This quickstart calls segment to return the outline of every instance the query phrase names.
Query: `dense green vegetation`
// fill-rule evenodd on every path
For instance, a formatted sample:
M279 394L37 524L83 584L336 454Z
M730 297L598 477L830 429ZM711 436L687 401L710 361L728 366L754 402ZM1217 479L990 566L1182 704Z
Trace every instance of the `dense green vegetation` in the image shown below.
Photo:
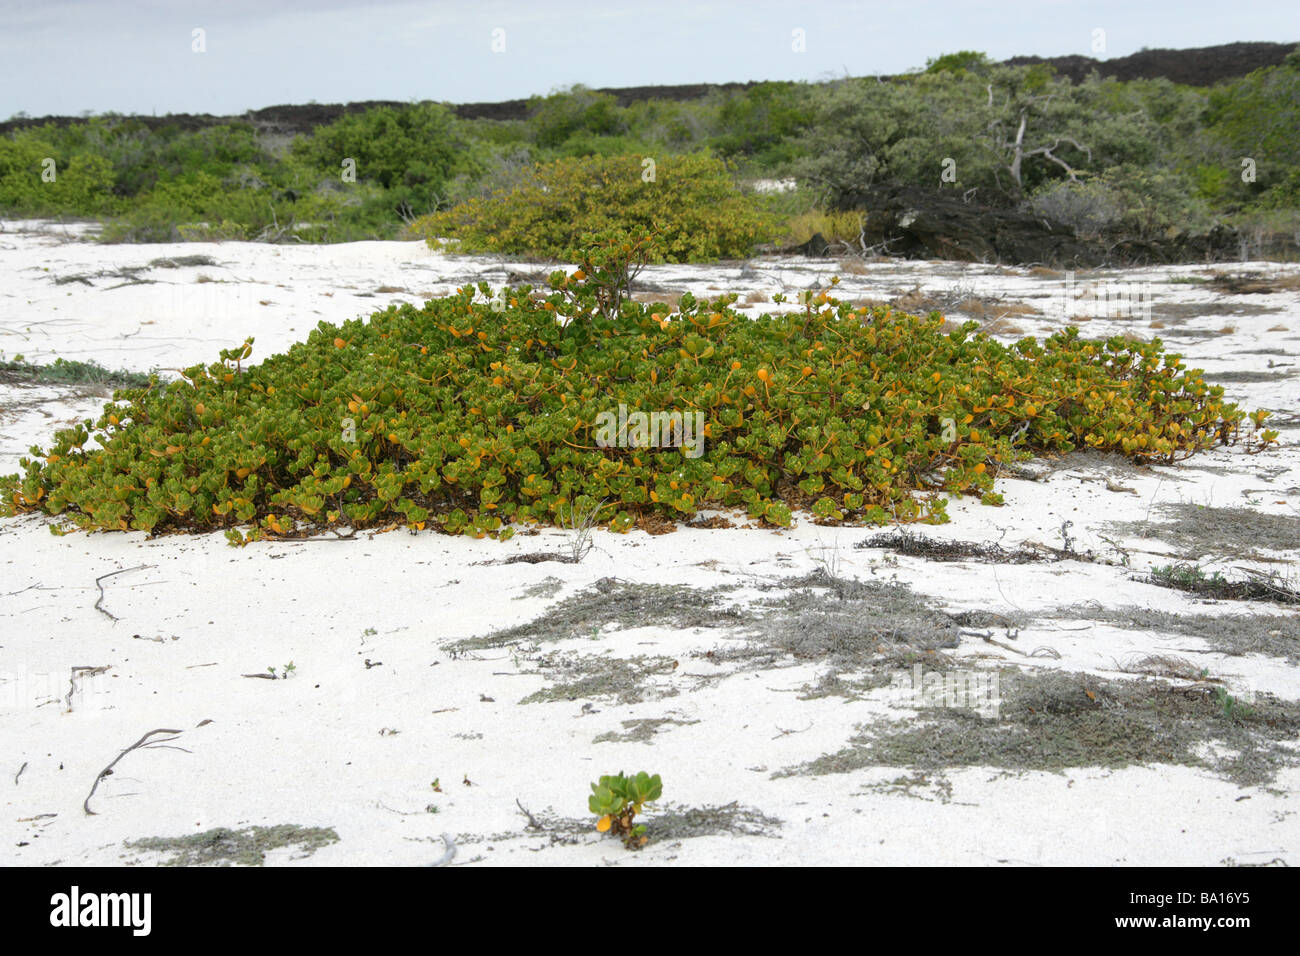
M110 221L106 239L136 241L219 238L321 241L396 237L415 219L518 189L536 188L539 171L574 169L546 164L589 157L622 158L639 178L645 156L665 166L706 155L729 161L738 179L797 177L802 189L781 198L730 200L752 219L763 205L783 219L871 206L873 191L887 185L946 192L989 205L1026 208L1073 226L1082 234L1117 230L1134 237L1160 236L1172 229L1203 229L1217 222L1257 223L1295 230L1300 197L1300 56L1205 90L1156 80L1070 82L1043 66L1006 67L967 50L933 59L923 71L886 81L850 78L819 84L771 82L682 102L658 100L619 106L614 97L579 87L532 99L527 120L462 120L440 104L420 103L350 114L291 141L240 120L193 131L110 114L66 126L30 126L0 137L0 214L99 217ZM781 242L792 237L775 219L761 238ZM559 257L568 237L528 248ZM692 258L724 253L704 247L689 250Z
M431 245L439 245L438 237L453 236L462 251L493 252L578 261L583 235L617 229L643 233L653 230L663 236L660 252L666 261L685 262L746 257L757 242L777 227L772 217L763 215L737 187L723 161L699 154L644 159L634 156L564 158L532 170L521 181L417 220L411 228L430 237Z
M1236 438L1246 415L1156 342L1083 340L1075 328L1006 346L978 332L973 322L945 335L941 319L857 308L821 292L793 311L750 319L732 309L736 295L646 305L626 297L635 266L655 257L653 236L611 233L590 237L575 273L552 272L547 290L468 288L418 308L408 303L336 326L322 322L304 341L247 369L253 341L221 352L220 361L185 369L182 380L119 391L97 420L57 432L49 449L33 448L22 473L0 480L0 515L39 510L62 518L64 529L226 532L235 543L329 527L433 527L448 533L508 536L516 525L602 522L615 532L689 518L702 509L735 509L770 525L785 526L800 507L824 522L943 521L946 495L973 494L998 505L992 482L999 464L1080 447L1119 452L1139 461L1173 461ZM1251 431L1252 448L1266 447L1277 433ZM659 425L622 415L660 413Z

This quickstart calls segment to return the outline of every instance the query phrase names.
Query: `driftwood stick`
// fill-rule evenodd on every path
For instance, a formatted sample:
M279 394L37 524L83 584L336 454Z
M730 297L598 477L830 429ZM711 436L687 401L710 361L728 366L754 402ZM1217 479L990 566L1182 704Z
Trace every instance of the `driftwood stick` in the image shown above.
M100 596L95 603L94 608L116 622L120 619L102 607L102 603L105 598L105 593L101 582L111 577L124 573L154 567L154 565L140 565L130 568L122 569L102 575L95 580L96 587L99 589Z
M528 829L543 831L546 827L539 823L532 813L524 807L517 797L516 804L520 811L528 819Z
M161 728L149 731L136 742L122 751L117 757L98 774L90 791L83 803L83 809L86 815L97 815L89 807L89 802L98 788L100 781L109 774L117 763L130 752L152 743L160 743L175 739L183 730ZM150 738L157 734L172 734L172 737L151 741Z
M82 676L95 676L106 672L113 665L87 666L71 666L69 689L65 699L68 714L72 711L72 698L75 692L77 679Z

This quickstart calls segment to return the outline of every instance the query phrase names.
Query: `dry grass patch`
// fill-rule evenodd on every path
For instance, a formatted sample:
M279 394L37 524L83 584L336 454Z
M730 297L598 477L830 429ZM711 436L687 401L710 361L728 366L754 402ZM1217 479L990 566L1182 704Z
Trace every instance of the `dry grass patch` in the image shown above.
M1214 274L1209 281L1210 287L1223 294L1239 295L1268 294L1287 291L1300 291L1300 274L1266 275L1256 272L1249 272L1237 274Z
M641 291L633 293L631 300L644 305L663 304L674 305L683 293L679 292L649 291Z
M981 326L981 331L991 335L1024 335L1026 330L1008 321L1004 318L997 318L990 321L986 322Z

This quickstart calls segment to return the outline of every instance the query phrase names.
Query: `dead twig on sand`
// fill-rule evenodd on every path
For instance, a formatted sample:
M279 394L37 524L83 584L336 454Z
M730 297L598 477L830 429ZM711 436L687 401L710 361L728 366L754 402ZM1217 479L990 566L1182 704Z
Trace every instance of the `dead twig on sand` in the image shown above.
M117 757L98 774L91 789L83 803L83 809L86 815L98 815L89 808L89 803L103 778L111 774L114 766L124 757L134 750L147 746L163 744L178 737L183 730L161 728L149 731L136 742L122 751ZM156 734L171 734L171 737L149 740Z
M533 815L522 804L517 797L516 804L522 814L528 818L528 829L540 831L544 831L546 827L539 823Z
M1000 647L1022 656L1029 656L1017 648L1008 644L993 639L992 631L981 632L970 630L961 630L958 635L963 636L979 637L987 643Z
M98 666L71 666L69 690L65 698L67 714L72 712L72 698L76 689L76 683L79 677L92 677L106 672L113 665L102 665Z
M19 769L15 775L14 780L14 784L18 786L19 779L22 774L28 766L28 762L24 761L22 765Z
M788 729L782 728L778 726L775 728L780 732L771 738L773 740L779 739L780 737L807 732L809 730L815 725L811 722L808 727L802 730Z
M102 607L102 603L106 596L101 582L109 578L124 573L155 567L154 565L141 565L130 568L122 569L102 575L95 580L96 587L99 589L99 597L95 603L94 608L101 613L108 617L115 623L120 619Z

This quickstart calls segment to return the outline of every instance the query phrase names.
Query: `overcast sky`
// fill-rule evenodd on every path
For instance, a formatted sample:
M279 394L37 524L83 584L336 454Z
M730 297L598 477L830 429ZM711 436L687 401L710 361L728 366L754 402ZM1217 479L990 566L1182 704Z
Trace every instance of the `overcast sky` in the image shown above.
M766 0L468 0L374 0L0 0L0 120L21 111L33 116L91 112L233 114L275 104L383 99L473 102L520 98L580 83L595 87L777 79L823 79L830 76L905 72L942 53L974 48L1000 60L1019 54L1121 57L1145 47L1185 48L1252 40L1300 42L1300 0L998 0L908 0L773 2Z

